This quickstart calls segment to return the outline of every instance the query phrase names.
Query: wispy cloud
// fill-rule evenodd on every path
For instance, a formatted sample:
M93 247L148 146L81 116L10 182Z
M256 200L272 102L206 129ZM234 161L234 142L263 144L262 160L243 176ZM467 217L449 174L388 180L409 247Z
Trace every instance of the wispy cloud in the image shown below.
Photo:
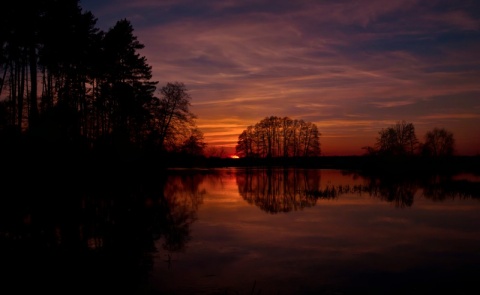
M154 78L161 84L171 81L183 81L192 97L192 109L198 116L198 123L208 143L234 146L241 130L269 115L286 116L315 122L324 136L322 147L327 154L340 150L339 145L344 143L343 153L359 153L358 145L365 145L367 140L373 141L378 130L397 120L404 119L418 124L420 131L453 118L462 122L475 123L471 128L479 125L480 77L480 22L475 12L480 10L480 4L474 1L459 1L455 2L407 0L395 1L374 0L364 1L289 1L285 0L239 1L148 0L134 1L121 1L85 2L98 10L92 12L99 17L131 19L139 40L147 46L142 52L153 67ZM472 140L464 132L465 125L454 125L458 144L467 147ZM465 147L462 151L466 153L474 151Z
M438 119L452 119L456 120L467 119L476 119L480 118L480 113L445 113L441 114L432 114L418 117L421 119L427 120Z

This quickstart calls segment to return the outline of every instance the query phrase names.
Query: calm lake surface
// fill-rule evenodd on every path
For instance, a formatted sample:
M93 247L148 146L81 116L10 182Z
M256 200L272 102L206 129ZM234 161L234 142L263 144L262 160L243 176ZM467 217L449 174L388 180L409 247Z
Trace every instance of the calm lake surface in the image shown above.
M226 168L207 170L171 170L157 181L139 184L125 182L120 186L114 182L98 191L85 190L65 195L60 189L51 194L51 200L46 204L31 196L21 201L3 201L1 234L2 250L2 270L7 272L4 283L21 291L42 290L61 293L66 290L109 294L120 291L130 294L361 294L474 294L480 290L480 176L465 174L450 176L406 177L368 176L339 170L291 169L247 169Z
M188 187L196 182L187 183L184 175L171 176L169 184L176 187L166 194L179 199L177 203L190 207L195 213L190 226L191 239L179 253L170 253L172 262L165 263L166 250L157 253L151 279L156 288L167 293L187 294L192 292L209 293L215 292L279 294L354 293L359 291L385 293L397 292L406 293L441 290L445 287L452 290L463 290L462 284L476 285L480 271L480 205L478 192L474 195L440 186L443 180L436 178L422 188L416 180L386 180L365 178L335 170L273 170L255 170L249 171L228 169L214 175L205 175L198 183L198 190L188 192ZM163 242L159 241L156 245L160 250ZM305 191L317 192L309 196ZM466 176L462 179L479 180ZM456 181L450 180L452 188Z

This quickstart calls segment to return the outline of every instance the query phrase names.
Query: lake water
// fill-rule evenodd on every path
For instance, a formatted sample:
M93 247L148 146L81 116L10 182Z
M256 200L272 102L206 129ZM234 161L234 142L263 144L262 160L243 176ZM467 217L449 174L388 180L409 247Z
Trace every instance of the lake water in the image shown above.
M57 189L46 204L31 196L21 201L10 201L2 207L2 271L6 271L5 282L21 291L42 290L61 293L66 290L111 294L119 291L130 294L436 294L447 292L451 294L470 294L480 291L480 176L469 175L409 177L405 176L369 176L337 170L293 169L244 169L226 168L207 170L170 170L165 177L143 183L110 182L100 190L85 189L68 195Z

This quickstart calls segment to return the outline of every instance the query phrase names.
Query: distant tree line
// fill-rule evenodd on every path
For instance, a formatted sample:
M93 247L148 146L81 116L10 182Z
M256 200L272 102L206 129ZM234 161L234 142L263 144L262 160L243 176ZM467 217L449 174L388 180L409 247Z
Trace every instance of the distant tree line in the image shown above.
M73 146L87 149L129 151L160 151L202 154L205 147L202 133L195 125L195 115L189 110L191 98L185 85L179 82L167 82L156 94L158 82L152 80L152 70L145 57L137 52L144 47L133 33L133 27L127 19L120 20L105 33L96 27L97 20L91 12L83 12L77 0L60 0L28 1L7 1L2 6L2 17L0 21L0 137L12 142L20 138L27 138L29 143L50 144L54 146Z
M452 156L455 152L455 142L453 133L443 128L435 128L425 133L424 138L424 142L420 142L417 137L415 131L414 124L404 121L399 121L392 125L379 131L374 148L370 146L364 147L369 155L397 156L408 155L417 155L439 157Z
M270 116L253 125L248 126L239 136L236 151L239 156L248 158L255 157L260 158L283 157L302 157L319 156L321 152L320 145L320 133L317 127L314 123L284 117Z

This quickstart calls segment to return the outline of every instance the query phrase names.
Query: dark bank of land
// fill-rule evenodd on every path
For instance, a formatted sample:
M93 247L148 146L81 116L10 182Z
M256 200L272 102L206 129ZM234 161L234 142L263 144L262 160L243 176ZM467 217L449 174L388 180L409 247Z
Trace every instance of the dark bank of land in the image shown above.
M71 149L67 152L58 150L41 150L30 148L25 148L7 153L3 152L3 172L19 170L26 171L32 170L43 171L47 173L53 169L69 171L81 171L84 175L93 172L112 170L124 172L130 170L141 174L161 171L170 168L223 168L227 167L250 168L256 167L271 168L278 167L328 169L345 169L350 170L404 172L465 172L480 173L480 155L472 156L429 157L419 156L369 156L365 155L353 156L325 156L303 157L243 158L228 158L196 156L180 153L121 155L112 151L98 152L79 152Z
M418 173L436 172L453 173L465 172L480 173L480 156L455 156L443 158L436 158L416 156L409 157L355 156L317 156L319 157L281 158L241 158L237 159L227 158L213 158L197 159L197 163L199 167L213 168L218 167L282 167L303 168L358 170L367 172ZM182 167L193 167L194 162L179 161L177 164ZM176 166L173 162L171 166Z
M36 148L22 148L2 152L3 160L1 172L4 176L2 181L13 180L17 182L34 177L46 179L52 183L57 183L62 179L94 181L107 178L111 180L128 179L155 179L156 175L165 174L169 168L202 169L225 168L229 167L242 168L297 168L320 169L336 169L356 171L371 174L380 174L384 173L393 174L446 174L471 173L480 175L480 155L472 156L429 157L417 156L337 156L250 158L228 158L195 156L179 153L159 154L121 155L112 151L98 152L80 152L73 150L43 150Z
M85 186L108 180L113 184L123 181L133 181L137 180L154 182L160 175L164 175L169 168L205 169L233 167L240 168L297 168L320 169L337 169L355 171L363 174L380 175L384 174L408 176L431 174L448 174L469 173L480 175L480 155L472 156L458 156L434 157L415 155L394 156L376 155L340 156L290 157L252 158L227 158L198 156L181 153L142 153L128 152L111 149L106 149L102 151L88 151L76 146L70 146L23 144L11 145L4 143L0 149L2 156L2 183L33 185L32 180L43 185L58 185L67 186L71 184L78 185L79 180Z

